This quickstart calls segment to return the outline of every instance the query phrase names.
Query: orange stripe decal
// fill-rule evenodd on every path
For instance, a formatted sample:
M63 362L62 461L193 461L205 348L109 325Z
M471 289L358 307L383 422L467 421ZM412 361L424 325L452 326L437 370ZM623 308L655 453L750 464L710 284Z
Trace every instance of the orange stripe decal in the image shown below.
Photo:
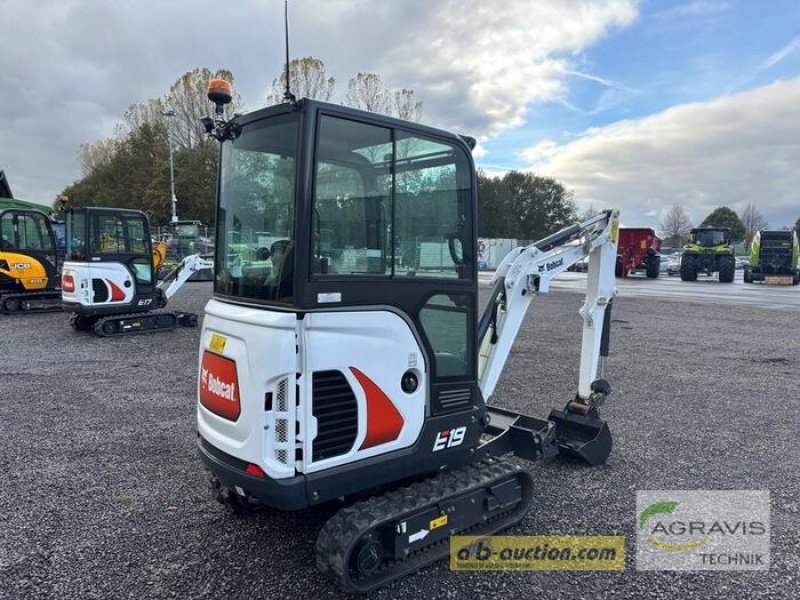
M389 398L376 383L355 367L349 367L358 381L365 393L367 406L367 431L366 436L360 448L362 450L396 440L399 436L404 423L403 417Z
M109 286L111 290L111 301L121 301L125 299L125 294L122 289L118 287L115 283L108 279L105 280Z

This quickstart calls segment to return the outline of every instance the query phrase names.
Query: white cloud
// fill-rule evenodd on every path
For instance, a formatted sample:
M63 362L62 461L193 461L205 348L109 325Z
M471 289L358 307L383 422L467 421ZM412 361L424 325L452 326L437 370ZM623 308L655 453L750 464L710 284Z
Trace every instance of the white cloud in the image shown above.
M576 73L572 63L576 55L609 33L611 29L631 24L637 16L636 2L632 0L601 2L589 0L507 0L503 2L487 2L479 0L452 0L445 2L419 2L420 13L425 16L395 41L397 45L378 60L378 72L389 72L421 91L426 103L426 117L447 128L461 129L478 136L492 135L523 123L526 110L532 103L554 99L564 94L566 78ZM409 3L391 3L405 7Z
M551 175L573 190L580 206L604 206L620 208L627 224L657 225L664 211L674 204L682 204L697 222L718 206L726 205L738 211L753 201L775 228L792 223L800 216L797 192L800 185L800 79L774 83L751 91L706 102L681 105L639 120L622 121L605 127L588 130L575 140L560 146L551 141L540 142L522 153L537 173Z
M88 0L1 0L0 17L5 36L0 47L0 89L20 91L21 97L9 105L0 126L0 168L5 169L15 194L45 203L80 175L76 154L79 144L110 135L128 105L163 95L178 76L197 66L230 68L236 77L236 85L249 111L262 107L272 79L280 73L283 60L283 3L279 0L241 0L221 13L218 0L99 2ZM340 96L346 89L347 79L360 71L376 72L392 87L413 87L424 104L424 122L483 138L522 124L527 107L542 100L559 100L582 52L615 29L631 24L637 16L637 0L506 0L497 3L480 0L404 0L400 2L356 0L294 0L290 3L291 51L294 57L313 55L321 58L337 81Z

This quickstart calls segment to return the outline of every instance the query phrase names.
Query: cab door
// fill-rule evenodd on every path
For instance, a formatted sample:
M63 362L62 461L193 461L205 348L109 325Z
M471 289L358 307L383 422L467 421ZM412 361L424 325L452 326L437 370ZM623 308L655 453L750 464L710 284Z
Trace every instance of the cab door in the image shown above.
M49 218L37 210L13 210L3 211L0 217L0 249L10 277L21 282L22 287L28 291L40 290L52 288L57 275L57 262L54 236Z

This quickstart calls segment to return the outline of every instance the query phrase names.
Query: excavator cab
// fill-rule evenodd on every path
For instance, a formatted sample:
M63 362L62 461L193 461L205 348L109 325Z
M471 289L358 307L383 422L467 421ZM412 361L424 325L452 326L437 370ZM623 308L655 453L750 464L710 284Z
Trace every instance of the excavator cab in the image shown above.
M66 213L66 258L62 280L62 295L65 309L86 317L95 317L105 314L119 313L124 306L124 312L147 311L156 303L152 245L148 217L141 211L124 209L91 207L68 209Z
M37 210L27 209L8 209L0 211L0 312L11 313L19 311L34 311L51 310L59 307L55 302L59 295L57 290L59 262L57 256L56 241L51 221L45 214Z
M255 304L268 311L341 311L347 307L385 307L408 319L422 342L416 359L428 368L437 396L455 390L464 397L464 407L474 404L476 299L477 293L474 216L475 198L474 168L467 143L457 136L375 115L370 118L340 106L304 101L299 105L274 107L243 120L239 134L222 144L216 259L215 296L225 302Z

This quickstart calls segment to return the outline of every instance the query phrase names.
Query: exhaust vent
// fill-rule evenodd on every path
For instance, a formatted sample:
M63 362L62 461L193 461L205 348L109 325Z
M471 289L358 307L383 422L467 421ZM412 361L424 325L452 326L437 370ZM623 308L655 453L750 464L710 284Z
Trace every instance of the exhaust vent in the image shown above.
M313 372L313 405L312 414L317 420L317 434L312 444L312 462L345 454L351 450L356 440L358 429L358 410L356 398L344 374L338 370Z

